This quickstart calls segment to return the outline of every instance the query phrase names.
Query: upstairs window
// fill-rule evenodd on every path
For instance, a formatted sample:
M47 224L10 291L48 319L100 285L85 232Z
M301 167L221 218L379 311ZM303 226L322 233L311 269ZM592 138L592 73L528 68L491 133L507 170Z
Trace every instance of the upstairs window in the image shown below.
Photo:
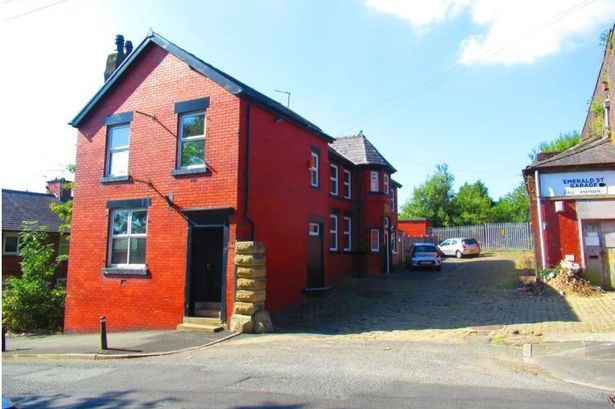
M145 256L147 233L147 209L118 209L111 212L109 243L109 252L108 263L110 267L133 266L141 266L145 265Z
M106 163L107 163L105 175L110 177L127 176L128 172L129 147L130 139L130 124L127 123L108 126L107 137L107 152Z
M178 161L180 169L184 169L205 168L205 112L193 112L180 115L180 128Z
M310 168L309 167L310 173L310 185L313 187L319 187L319 154L316 152L312 151L311 153Z
M378 192L379 190L379 172L375 171L371 171L370 174L370 191L373 192Z
M337 251L338 249L338 216L331 213L330 218L330 250L333 251Z
M344 170L344 178L343 182L344 186L344 198L349 199L351 198L351 172L347 170Z
M389 194L390 193L389 178L388 174L384 174L383 177L384 192L385 194Z
M338 196L339 186L339 181L338 183L339 175L339 169L337 165L331 164L331 171L330 180L331 184L330 189L330 193L335 196Z
M8 255L17 255L19 252L19 238L18 233L5 233L3 240L3 254Z

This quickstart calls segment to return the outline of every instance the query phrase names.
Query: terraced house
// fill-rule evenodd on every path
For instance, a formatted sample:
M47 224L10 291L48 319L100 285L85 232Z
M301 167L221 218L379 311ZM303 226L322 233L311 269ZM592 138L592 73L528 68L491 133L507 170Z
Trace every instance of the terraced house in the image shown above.
M233 312L236 290L235 242L256 240L266 247L266 309L275 312L301 302L307 292L324 289L337 279L350 276L375 276L391 270L396 258L397 184L390 176L396 171L363 134L335 139L293 111L198 58L153 32L135 50L118 35L116 51L108 57L105 84L70 123L78 129L73 221L66 305L65 330L79 332L96 331L100 314L106 316L110 330L174 328L188 317L201 316L215 317L225 326Z

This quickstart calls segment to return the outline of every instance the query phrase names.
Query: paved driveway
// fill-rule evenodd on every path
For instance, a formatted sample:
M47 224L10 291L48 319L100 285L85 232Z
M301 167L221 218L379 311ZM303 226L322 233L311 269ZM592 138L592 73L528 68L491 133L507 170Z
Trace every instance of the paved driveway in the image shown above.
M329 294L311 297L307 304L292 312L279 326L281 331L289 331L343 334L393 335L402 337L406 334L430 334L446 332L449 336L453 329L462 334L481 332L492 334L508 334L519 331L523 334L540 333L615 332L615 295L611 293L607 295L587 298L573 297L562 297L555 291L539 297L523 295L516 291L522 272L516 268L514 259L519 257L518 253L497 253L477 258L459 260L447 258L441 271L401 271L382 278L370 279L352 279L339 283Z

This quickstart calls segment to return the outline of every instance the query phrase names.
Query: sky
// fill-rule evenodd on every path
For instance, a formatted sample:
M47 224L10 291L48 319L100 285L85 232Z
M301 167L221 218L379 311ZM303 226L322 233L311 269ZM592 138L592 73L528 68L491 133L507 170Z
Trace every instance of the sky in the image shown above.
M291 91L290 107L334 137L364 133L398 171L392 177L403 185L398 198L402 204L439 163L446 163L455 177L455 187L482 179L494 200L504 195L521 183L521 170L529 163L528 152L542 141L556 138L561 133L582 128L604 51L599 36L615 23L615 0L322 0L200 1L178 0L0 0L0 35L3 55L0 67L0 186L10 189L44 191L46 180L69 175L64 168L75 161L76 130L67 124L102 86L106 57L114 48L115 34L122 34L137 46L151 29L193 54L284 104L287 96L274 90Z

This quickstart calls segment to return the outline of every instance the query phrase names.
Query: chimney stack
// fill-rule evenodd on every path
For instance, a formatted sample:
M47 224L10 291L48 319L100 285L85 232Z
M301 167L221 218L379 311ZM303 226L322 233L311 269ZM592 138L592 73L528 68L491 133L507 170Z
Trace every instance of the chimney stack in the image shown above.
M46 189L47 193L55 196L59 201L63 203L71 199L72 199L72 190L69 188L67 188L67 181L63 178L57 178L46 182L48 183Z
M108 55L104 75L105 82L109 78L122 62L131 51L132 53L133 46L131 41L124 41L124 35L118 34L115 39L116 50Z

